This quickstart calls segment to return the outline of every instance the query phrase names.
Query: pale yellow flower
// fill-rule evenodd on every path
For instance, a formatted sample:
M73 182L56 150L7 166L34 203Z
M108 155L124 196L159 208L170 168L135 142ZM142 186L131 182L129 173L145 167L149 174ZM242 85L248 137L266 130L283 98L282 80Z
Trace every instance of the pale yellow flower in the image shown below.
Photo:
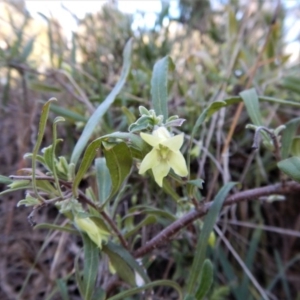
M101 249L102 249L102 243L108 241L109 234L107 231L103 230L98 226L89 218L83 218L75 217L74 220L78 228L79 229L87 234L92 241Z
M140 133L141 138L146 142L154 148L145 156L140 166L139 174L145 173L148 169L152 169L155 180L158 185L162 187L163 183L163 178L167 176L171 168L172 168L177 175L184 177L188 175L188 172L186 162L182 154L179 150L183 143L183 134L172 136L170 132L164 127L159 127L154 130L152 134Z

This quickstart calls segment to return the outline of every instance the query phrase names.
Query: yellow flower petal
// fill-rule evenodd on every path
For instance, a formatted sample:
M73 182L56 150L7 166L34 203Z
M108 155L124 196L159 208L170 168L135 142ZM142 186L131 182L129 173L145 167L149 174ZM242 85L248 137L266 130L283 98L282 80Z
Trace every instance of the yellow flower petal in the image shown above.
M145 157L142 162L140 167L139 174L144 174L147 170L152 169L155 180L159 186L163 186L163 178L166 177L170 170L171 167L177 175L182 176L187 176L188 172L185 160L183 156L179 150L183 144L184 138L183 134L172 136L170 132L164 127L157 127L152 133L152 135L144 133L139 134L143 140L153 147L153 148Z
M173 169L176 174L182 177L184 177L188 175L188 171L185 160L181 152L179 151L173 151L169 156L168 160L169 166Z
M160 162L158 165L152 168L153 173L154 177L155 180L157 184L161 187L162 187L163 183L163 178L167 176L170 170L170 166L165 162Z
M159 156L157 151L158 151L157 149L153 148L144 158L140 166L139 170L139 174L143 174L144 173L149 169L155 167L159 162Z
M181 135L178 135L171 137L168 139L160 143L163 145L167 147L171 150L174 151L178 151L181 147L183 143L183 134L179 134Z
M159 142L160 142L158 138L153 135L144 133L141 132L140 135L143 140L150 145L155 148L156 147L158 146Z

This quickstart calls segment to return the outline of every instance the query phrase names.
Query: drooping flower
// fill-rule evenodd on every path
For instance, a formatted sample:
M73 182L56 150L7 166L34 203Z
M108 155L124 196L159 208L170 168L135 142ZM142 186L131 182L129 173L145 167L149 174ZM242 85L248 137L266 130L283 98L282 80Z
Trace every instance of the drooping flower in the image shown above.
M145 156L140 166L139 174L145 173L148 169L152 169L155 180L158 185L162 187L163 183L163 178L167 176L171 168L172 168L177 175L184 177L188 175L188 172L186 162L182 154L179 150L183 143L183 134L172 136L170 132L164 127L159 127L154 130L152 134L140 133L141 138L146 142L154 148Z
M96 225L94 221L93 221L89 218L81 218L77 216L74 219L75 223L80 230L86 233L93 242L101 249L102 249L102 243L108 241L108 238L110 234L105 230L101 229L100 227Z

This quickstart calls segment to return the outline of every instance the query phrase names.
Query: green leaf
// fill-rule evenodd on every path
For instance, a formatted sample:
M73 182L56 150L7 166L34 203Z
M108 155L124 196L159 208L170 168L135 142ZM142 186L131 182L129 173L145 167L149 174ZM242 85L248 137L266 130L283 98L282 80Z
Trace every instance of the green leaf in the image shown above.
M126 282L131 286L136 286L135 277L134 271L133 270L122 257L112 251L110 251L110 249L103 246L103 252L105 252L109 257L110 262L113 267L116 271L117 274Z
M50 145L50 146L43 148L42 151L44 155L43 154L45 164L48 170L52 172L53 171L52 166L53 166L53 162L52 151L53 145Z
M96 287L93 295L92 300L105 300L106 298L106 294L104 290L100 287Z
M107 97L98 107L88 121L73 151L71 158L71 163L77 164L79 158L93 133L95 128L99 123L103 116L107 111L112 104L124 85L130 69L131 61L132 39L130 39L127 43L124 49L123 56L123 65L121 75L119 80L113 89Z
M262 230L258 228L253 231L251 240L249 244L247 254L245 259L245 263L250 272L251 271L252 271L255 261L254 261L260 241ZM246 299L248 294L249 294L249 277L245 274L243 274L243 279L240 285L240 292L239 294L241 299Z
M231 292L232 292L235 298L235 299L239 299L239 294L242 292L240 288L239 281L239 276L236 275L234 271L232 263L231 263L227 257L227 255L224 250L222 246L221 245L218 249L218 254L217 252L218 259L222 267L223 271L228 283L229 283L234 283L234 287L231 287ZM219 297L214 299L219 300ZM228 284L228 289L230 286L230 284Z
M135 233L141 228L148 225L153 224L157 222L157 218L156 217L152 215L148 215L139 223L135 225L133 229L127 232L124 236L125 239L129 238L131 236Z
M123 261L127 263L131 270L130 275L131 277L131 272L135 271L141 276L145 283L149 283L151 281L150 280L148 276L144 270L140 265L132 256L126 249L119 245L115 244L111 242L109 242L105 245L103 245L103 251L109 255L108 253L114 253L114 254L119 256ZM135 280L134 278L134 284L132 285L135 285ZM132 281L132 278L130 278L130 281Z
M200 179L191 180L187 181L187 183L199 188L199 189L203 189L203 186L204 180L199 178Z
M57 286L59 290L60 294L62 300L68 300L71 298L69 298L67 285L65 281L66 280L61 279L57 279L56 282Z
M1 175L0 176L0 183L3 184L7 185L13 182L13 180L8 177Z
M176 192L174 188L170 182L167 178L164 178L163 183L163 188L164 192L170 195L175 202L179 202L181 198Z
M27 194L25 199L21 200L17 203L17 207L22 206L20 205L25 205L26 207L33 206L40 204L40 201L37 199L33 197L32 197L28 194Z
M64 226L55 225L50 223L40 223L35 226L34 225L34 229L50 229L60 231L67 232L73 234L79 235L79 231L72 228L68 225Z
M84 289L85 291L83 280L81 274L81 273L78 262L79 258L79 254L75 259L75 274L76 284L81 296L85 295L84 294Z
M96 244L92 241L90 239L86 234L82 234L84 247L84 262L83 279L84 295L82 295L84 300L89 300L91 299L94 292L97 275L98 271L99 263L99 249Z
M166 121L168 117L168 109L167 105L168 97L168 73L169 65L173 68L173 64L172 60L169 56L165 56L165 57L156 62L154 66L151 82L151 88L152 102L156 115L161 115L164 117L164 121Z
M2 195L10 193L16 191L24 189L32 188L31 187L29 184L26 188L26 186L22 186L14 188L12 188L5 190L1 192L0 191L0 196L2 196Z
M58 101L54 98L51 98L44 104L41 115L39 124L38 135L37 140L32 153L32 183L33 189L37 198L40 199L41 196L38 195L37 189L36 178L35 180L36 172L36 157L38 154L39 149L42 142L46 125L48 117L50 104L54 101Z
M213 282L213 266L210 260L208 259L206 259L203 264L200 274L200 284L197 291L195 296L197 300L202 300L209 290L210 289Z
M128 129L129 132L135 132L144 130L152 126L153 121L153 117L144 115L140 117L136 122L131 124Z
M125 179L130 172L132 165L132 158L130 150L126 143L123 142L119 144L108 150L104 149L103 150L106 160L107 166L109 170L111 179L112 187L110 194L107 200L111 199L119 190Z
M204 180L203 180L199 178L200 179L191 180L187 181L187 190L189 197L194 197L195 193L197 189L197 188L202 189L203 189L203 184Z
M8 186L11 190L18 188L29 188L31 185L31 181L29 180L14 180L16 181L12 181Z
M88 118L77 113L72 111L72 110L52 104L50 110L53 112L58 115L60 115L66 118L67 119L74 121L82 122L86 123L88 120Z
M141 214L150 214L155 216L159 218L163 218L169 220L174 221L177 219L173 214L166 211L166 210L155 208L151 206L143 205L135 205L134 207L130 208L129 212L131 213L138 212ZM126 218L126 216L125 216L123 220L127 219Z
M124 114L127 120L127 124L131 125L130 124L135 122L136 121L136 117L127 107L123 106L121 107L122 111Z
M294 180L300 182L300 157L297 157L293 156L295 157L288 158L277 163L278 168Z
M158 286L169 286L175 289L178 293L178 300L182 300L183 298L181 288L176 282L169 280L158 280L144 285L141 287L133 288L126 291L120 293L114 296L107 299L108 300L120 300L127 299L125 298L141 292L148 289Z
M107 167L105 158L98 158L95 160L96 176L98 191L98 200L100 204L103 204L108 197L109 197L112 184L109 170Z
M285 274L284 269L284 265L281 259L279 252L275 249L274 253L275 255L275 260L277 265L278 271L279 274L283 274L283 276L281 276L281 281L285 294L285 295L284 299L289 300L293 299L291 295L291 291L290 290L288 281L287 274Z
M29 88L35 91L46 92L56 93L60 93L62 91L61 88L47 84L44 84L39 82L35 82L31 81L29 84Z
M251 120L254 125L260 126L262 125L262 121L260 112L259 101L257 94L254 88L251 89L247 90L246 90L240 93L240 95L243 100L249 116Z
M289 76L288 76L283 79L282 86L283 88L296 93L299 94L300 94L300 81L299 77Z
M214 199L209 211L204 220L204 224L199 238L198 240L195 254L188 282L187 292L192 295L194 292L195 286L198 285L199 277L199 270L201 270L203 263L205 258L208 241L211 231L212 231L224 201L227 195L231 189L236 183L231 182L224 185L218 193Z
M243 100L249 116L253 124L257 126L263 126L262 121L259 104L259 99L257 94L254 88L251 89L247 90L246 90L240 93L240 95L242 99ZM273 144L270 140L270 138L266 132L262 131L261 133L265 145L273 145Z
M300 103L295 101L289 100L284 100L272 97L264 96L259 96L259 100L261 101L265 101L274 103L279 104L293 106L300 107Z
M281 155L282 159L286 159L289 156L293 142L293 138L295 137L297 130L298 127L300 122L300 118L296 118L291 120L285 124L286 128L284 130L282 134L281 143Z
M23 49L22 53L20 55L20 61L25 62L30 54L31 54L33 47L33 43L34 45L35 38L31 38L26 44Z
M80 166L74 180L72 189L75 196L77 196L77 188L80 182L85 175L95 157L97 149L101 146L102 142L110 138L115 138L125 140L130 142L133 146L137 147L140 151L144 151L144 147L145 145L141 138L138 136L130 133L114 132L116 133L109 134L99 138L90 143L87 148L85 152Z

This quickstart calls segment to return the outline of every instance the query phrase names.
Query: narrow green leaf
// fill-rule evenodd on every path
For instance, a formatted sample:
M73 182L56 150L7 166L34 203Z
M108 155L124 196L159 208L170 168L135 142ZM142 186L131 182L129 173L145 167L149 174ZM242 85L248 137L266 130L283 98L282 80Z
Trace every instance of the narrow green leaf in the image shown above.
M199 189L203 189L203 186L204 180L200 178L199 179L191 180L187 181L187 183L199 188Z
M204 220L204 224L199 238L197 244L196 250L192 266L188 282L187 292L192 295L194 292L195 286L198 285L199 277L199 270L201 270L203 262L205 258L206 250L210 234L214 226L225 199L227 195L231 189L236 183L231 182L224 185L213 200L213 203L209 210L209 211Z
M103 150L106 160L107 166L109 170L111 179L112 187L108 200L112 198L119 190L125 179L130 172L132 165L132 158L130 150L126 143L122 142L112 148L108 150L104 149Z
M109 134L99 138L90 143L87 148L85 152L80 166L74 180L73 185L73 193L76 197L77 195L77 188L84 175L85 175L95 157L97 149L100 147L102 142L110 138L114 138L121 139L127 141L128 141L133 145L143 151L144 147L144 143L139 136L130 133L114 132L116 133Z
M176 192L172 185L168 179L164 178L163 183L163 188L164 192L170 195L175 202L179 202L181 198Z
M59 87L47 84L44 84L39 82L35 82L31 81L29 84L29 88L35 91L46 92L58 93L62 91Z
M279 272L276 272L274 277L268 286L266 290L268 291L272 291L272 288L273 290L276 285L277 287L277 282L279 281L281 277L285 276L285 274L288 270L290 268L294 266L300 259L300 255L298 254L292 258L292 259L285 263L285 264Z
M279 104L293 106L300 107L300 103L295 101L289 100L284 100L272 97L264 96L259 96L259 100L261 101L265 101Z
M18 207L22 205L25 205L27 207L34 206L40 204L39 200L33 197L32 197L28 194L27 194L25 199L20 200L17 204L17 208Z
M235 283L235 286L230 288L232 289L231 290L236 299L239 299L240 289L239 282L239 278L235 273L233 267L231 263L228 259L222 246L221 245L218 249L218 254L217 252L218 258L218 259L221 265L228 283Z
M65 281L66 280L61 279L57 279L56 282L58 289L60 293L61 299L64 300L68 300L71 298L69 298L67 285Z
M110 262L118 275L126 282L131 286L136 286L135 277L134 271L133 270L121 256L114 252L109 249L110 248L103 247L103 252L104 252L108 255Z
M53 146L51 149L52 164L51 167L53 176L55 180L56 188L60 196L63 197L62 191L61 191L59 179L57 174L57 170L56 163L57 162L56 155L56 146L58 142L62 141L62 139L57 139L57 124L60 122L64 122L65 120L63 117L59 116L54 119L53 126L52 138L53 140Z
M26 44L23 49L22 53L20 55L20 61L25 62L30 54L31 54L33 47L33 43L34 45L35 38L31 38Z
M109 170L107 167L105 158L98 158L95 160L96 176L98 191L98 203L103 204L110 194L112 184Z
M100 287L96 287L93 295L92 300L105 300L106 298L106 294L104 290Z
M296 93L299 94L300 94L300 80L298 76L297 77L293 76L288 76L284 78L281 86L285 89Z
M136 120L136 116L126 107L124 106L120 109L122 109L122 111L126 117L127 121L128 126L129 125L135 122Z
M151 82L151 89L152 101L153 107L157 115L163 115L165 122L168 117L168 109L167 105L168 97L168 73L169 65L174 64L169 56L165 56L165 57L156 62L154 66Z
M287 277L284 270L284 266L281 260L281 259L280 255L276 249L275 249L274 253L275 255L275 259L278 269L279 273L282 274L281 279L282 285L284 289L285 294L285 298L286 300L290 300L292 299L291 292L289 286Z
M156 217L152 215L148 215L139 223L135 225L133 229L127 232L124 236L125 239L129 238L131 236L137 232L140 229L145 226L152 224L157 223L157 219Z
M159 218L163 218L171 221L175 221L177 219L173 214L166 211L166 210L155 208L151 206L143 205L135 205L134 207L130 208L129 212L131 213L138 212L142 215L143 214L150 214L155 216ZM125 220L127 216L126 216L122 219Z
M260 126L262 125L262 121L260 112L259 101L257 94L254 88L251 89L247 90L246 90L240 93L240 95L243 100L249 116L251 120L254 125Z
M300 182L300 157L290 157L292 158L288 158L277 163L278 168L294 180Z
M300 122L300 118L296 118L291 120L285 124L286 127L282 133L281 144L281 155L282 159L286 159L289 156L293 142L293 138L295 137L297 130L298 127Z
M3 184L7 185L13 182L13 180L8 177L1 175L0 176L0 183Z
M210 260L208 259L206 259L203 264L200 275L200 284L196 293L196 295L195 295L197 300L202 300L209 290L210 289L213 282L213 266Z
M91 299L94 292L97 275L98 271L99 261L99 249L95 243L89 239L89 238L86 234L82 234L84 247L84 264L83 277L84 295L83 299L87 300Z
M0 196L4 196L2 195L6 194L16 191L20 190L25 189L31 188L31 185L28 184L27 186L24 186L13 188L8 189L1 192L0 191Z
M58 115L60 115L66 118L67 119L74 121L77 121L86 123L88 120L88 118L77 113L72 111L72 110L53 104L50 109L50 110Z
M36 157L38 154L39 149L43 138L47 120L48 118L49 109L51 102L56 101L58 101L54 98L51 98L44 104L41 115L39 125L37 140L32 153L32 186L36 196L39 200L41 197L37 191L36 178L35 180L36 172Z
M262 231L262 230L258 228L253 232L252 236L245 260L245 263L249 270L250 271L252 271L254 263L255 256L257 253L257 251ZM243 274L243 279L241 284L240 285L240 291L239 296L240 294L241 299L246 299L248 294L249 294L249 277L245 274Z
M40 223L35 226L34 225L34 229L50 229L60 231L67 232L73 234L79 235L79 234L78 230L76 230L67 225L66 226L62 226L56 225L49 223Z
M120 293L114 296L107 299L108 300L120 300L127 299L125 298L141 292L148 289L158 286L169 286L175 289L178 293L178 300L182 300L183 298L181 288L176 282L169 280L158 280L144 285L141 287L133 288L126 291Z
M149 283L150 281L149 277L148 276L145 271L134 258L126 249L119 245L115 244L111 242L109 242L105 245L103 245L103 250L104 252L109 251L119 256L128 264L131 269L136 271L143 279L145 283Z
M75 259L75 277L77 286L81 296L83 297L84 296L84 292L85 290L83 281L81 272L79 266L78 262L79 258L79 254Z
M131 62L132 40L131 38L127 43L124 49L123 56L123 65L121 75L119 80L113 89L107 97L98 107L88 121L73 151L71 158L71 163L77 164L79 158L93 133L95 128L99 123L103 116L107 111L112 104L124 85L130 69Z
M50 146L43 148L42 151L44 155L43 156L45 164L48 170L52 172L53 171L52 166L53 168L53 164L52 151L53 145L50 145Z

